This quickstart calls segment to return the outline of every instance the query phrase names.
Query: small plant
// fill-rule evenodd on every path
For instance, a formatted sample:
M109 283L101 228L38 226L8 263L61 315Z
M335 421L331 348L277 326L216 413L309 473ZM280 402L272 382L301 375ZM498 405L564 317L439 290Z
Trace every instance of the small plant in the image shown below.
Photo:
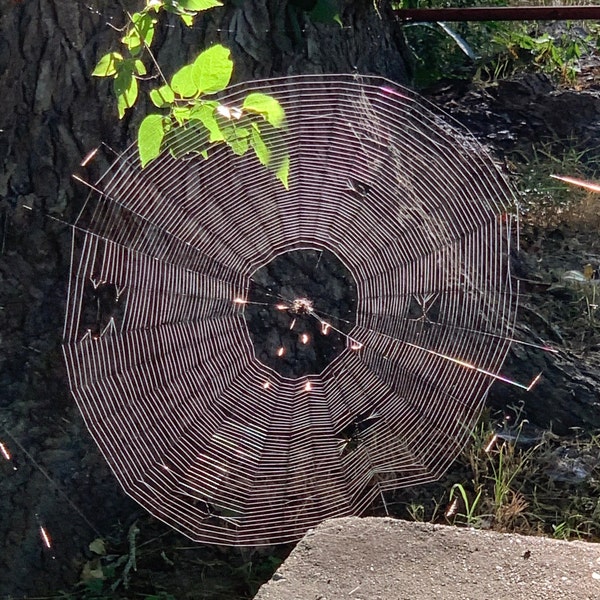
M263 93L249 93L240 106L226 106L211 97L229 86L233 70L233 63L228 49L218 44L205 50L192 62L182 67L167 81L151 49L159 14L164 12L177 14L189 28L199 13L223 5L217 0L145 0L145 6L139 11L128 15L129 23L124 29L122 52L112 51L102 57L93 72L94 76L113 79L113 90L116 97L119 118L123 119L127 111L135 106L138 96L138 80L147 77L148 69L142 58L149 56L162 85L150 92L150 98L155 107L167 112L147 115L141 123L138 133L138 147L141 166L145 167L167 148L175 158L190 154L206 156L211 145L224 143L237 155L242 156L252 149L261 164L273 171L287 189L290 163L288 152L274 152L274 144L281 141L276 132L285 128L285 114L280 104L275 98Z
M569 523L565 521L560 522L560 523L552 525L553 533L553 537L556 539L567 540L571 539L576 536L576 530L573 530Z
M104 540L100 538L93 540L89 545L89 550L95 555L92 559L86 562L83 568L80 585L81 591L81 598L85 600L99 598L104 594L114 594L119 587L128 590L131 572L137 569L136 557L137 553L136 539L140 529L134 524L129 529L127 536L128 552L121 554L109 554Z
M412 502L408 505L407 510L411 519L416 522L425 522L425 506L420 503Z
M460 483L457 483L452 486L449 496L450 504L445 516L455 522L459 522L472 527L481 528L486 515L480 514L480 504L483 490L479 489L472 501L464 486ZM462 503L463 509L461 513L458 508L459 504L458 495Z
M592 538L593 534L598 528L598 522L587 518L581 514L569 515L568 519L557 524L552 524L552 536L556 539L568 540L579 539L588 540Z

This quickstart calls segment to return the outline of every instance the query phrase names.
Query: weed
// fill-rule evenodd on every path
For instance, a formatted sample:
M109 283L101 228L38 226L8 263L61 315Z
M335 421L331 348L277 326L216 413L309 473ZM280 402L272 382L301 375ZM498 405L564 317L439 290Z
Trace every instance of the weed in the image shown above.
M479 489L474 498L472 499L465 488L461 483L457 483L452 486L449 496L450 504L446 514L447 519L453 518L453 522L461 522L468 526L481 528L486 515L480 514L480 505L483 489ZM462 504L463 510L461 513L458 508L459 502L458 497L455 497L455 492L459 493Z
M479 500L479 511L474 513L471 517L482 518L492 527L497 530L529 530L530 525L526 511L529 504L522 492L524 472L530 474L535 469L533 460L542 443L524 449L519 443L524 422L515 427L510 428L510 436L505 432L493 430L484 421L473 431L473 442L466 452L473 476L472 484ZM520 409L516 409L517 421L520 417ZM512 441L507 441L502 437L510 437ZM472 511L478 507L472 507Z
M580 514L573 514L575 515L570 515L568 519L557 524L552 524L552 536L556 539L568 540L577 539L590 539L592 534L589 530L590 525L596 527L597 523L585 518L585 516Z
M585 437L580 433L571 438L562 439L548 432L543 435L531 434L525 430L527 423L520 407L513 407L510 421L504 417L500 426L487 414L474 429L471 441L443 482L432 484L419 495L413 491L411 500L405 507L407 515L414 520L450 523L505 532L509 531L535 535L543 534L562 539L581 539L597 541L600 537L600 439L597 434ZM432 504L446 506L445 514L432 508Z
M416 522L425 522L425 506L421 503L412 502L408 505L407 510L411 519Z
M410 519L419 522L436 522L442 520L446 504L447 504L446 499L442 494L442 498L438 499L434 495L423 502L411 501L406 504L406 510Z
M573 84L577 78L579 60L584 54L589 53L595 48L595 40L594 36L586 34L582 29L571 24L567 24L566 30L554 35L546 31L541 32L538 26L524 23L516 23L500 29L493 35L493 42L498 48L498 54L493 58L493 62L502 62L513 63L515 68L540 71L554 77L563 83Z

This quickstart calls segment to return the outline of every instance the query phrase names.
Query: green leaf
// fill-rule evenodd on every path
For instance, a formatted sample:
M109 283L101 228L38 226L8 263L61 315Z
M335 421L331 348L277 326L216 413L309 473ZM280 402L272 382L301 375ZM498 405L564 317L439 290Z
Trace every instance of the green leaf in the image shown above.
M200 93L214 93L223 90L229 83L233 69L233 63L230 57L230 50L221 45L216 45L204 51L197 57L192 66L195 85Z
M100 538L96 538L90 543L88 547L90 551L98 555L103 556L106 554L106 549L104 540Z
M253 122L253 126L251 144L253 148L258 159L263 166L268 166L271 159L271 153L268 147L262 138L259 128Z
M157 19L148 13L138 13L133 14L131 19L132 23L127 32L121 41L125 44L132 54L137 55L144 46L150 46L153 40L154 34L154 27Z
M131 61L124 61L121 66L127 68L120 68L114 80L114 92L117 99L119 118L122 119L126 110L134 105L138 95L138 88L137 81L132 72L133 64Z
M217 0L162 0L162 5L166 11L179 15L183 21L188 27L192 25L194 18L199 11L203 11L218 6L222 6L221 2Z
M246 128L242 127L234 127L234 133L236 138L248 138L250 135L250 130Z
M335 0L317 0L309 14L313 22L326 23L337 23L341 26L343 26L339 13L338 2Z
M209 141L212 142L224 141L225 137L215 117L215 110L217 106L216 102L203 101L195 106L191 111L190 118L195 120L199 120L209 132Z
M92 73L93 76L102 77L112 76L116 74L119 63L123 61L123 57L120 53L112 52L103 56L98 63Z
M146 75L147 72L144 64L141 60L137 59L135 60L134 61L134 70L137 75L141 76Z
M165 85L161 87L150 92L150 98L154 105L159 108L163 108L167 107L174 102L175 97L173 91L169 85Z
M193 65L186 65L180 69L173 75L170 86L174 92L183 98L188 98L193 97L198 94L199 89L197 84L194 79L194 69Z
M113 86L114 84L114 91L116 95L122 95L131 85L131 81L134 79L133 74L133 62L128 60L129 61L123 61L119 66L117 74L114 79Z
M152 114L145 117L140 126L138 133L138 150L142 168L146 166L151 161L157 157L160 153L162 142L165 134L164 125L164 118L162 115Z
M187 27L191 27L193 24L193 15L183 13L179 13L182 20Z
M215 0L179 0L179 5L183 8L187 10L194 11L202 11L210 9L215 7L222 6L222 2Z
M250 93L245 99L243 103L243 110L257 113L263 116L273 127L278 128L283 125L285 118L285 114L284 110L278 101L274 98L268 95L260 93Z
M151 45L153 40L157 19L148 13L135 13L132 20L134 25L144 45L149 46Z
M244 154L248 151L249 147L249 142L247 137L242 137L238 138L234 138L230 140L227 140L227 143L235 154L240 156Z
M288 183L290 168L290 157L286 154L281 163L277 168L275 172L276 176L281 182L284 186L286 190L289 190L289 181Z
M176 106L172 108L171 114L174 117L178 124L183 125L186 121L190 119L191 113L191 108L188 106Z

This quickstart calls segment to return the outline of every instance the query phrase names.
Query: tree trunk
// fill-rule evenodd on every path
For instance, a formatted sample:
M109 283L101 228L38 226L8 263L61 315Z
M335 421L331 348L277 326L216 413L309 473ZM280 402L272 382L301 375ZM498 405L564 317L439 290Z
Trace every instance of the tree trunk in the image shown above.
M120 152L129 144L144 113L144 102L119 123L109 81L92 79L90 75L99 57L118 46L119 30L127 22L119 3L109 0L78 2L71 0L3 0L0 19L0 190L2 200L0 216L0 440L12 457L2 476L0 538L0 596L51 593L77 580L87 546L96 536L106 536L115 523L127 521L136 508L119 489L90 438L70 396L60 348L70 256L71 232L69 227L86 197L88 191L71 177L88 151L104 143ZM343 0L342 24L313 24L305 11L285 0L260 0L231 2L198 18L193 28L185 29L174 19L162 27L154 50L167 76L208 45L219 41L231 48L235 64L235 81L295 73L352 72L379 74L406 84L409 76L402 32L390 16L389 6L368 0ZM47 549L39 535L42 525L51 534L53 548ZM140 4L127 0L127 9Z

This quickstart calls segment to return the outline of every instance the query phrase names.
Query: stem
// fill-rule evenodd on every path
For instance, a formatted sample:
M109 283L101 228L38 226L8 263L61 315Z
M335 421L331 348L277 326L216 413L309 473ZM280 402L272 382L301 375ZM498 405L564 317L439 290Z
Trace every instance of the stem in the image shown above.
M127 9L124 4L123 0L118 0L119 4L131 23L133 28L140 34L140 38L143 42L145 48L150 56L152 62L157 70L160 77L163 81L165 85L169 85L156 58L141 33L136 23L133 22L133 18L131 13Z

